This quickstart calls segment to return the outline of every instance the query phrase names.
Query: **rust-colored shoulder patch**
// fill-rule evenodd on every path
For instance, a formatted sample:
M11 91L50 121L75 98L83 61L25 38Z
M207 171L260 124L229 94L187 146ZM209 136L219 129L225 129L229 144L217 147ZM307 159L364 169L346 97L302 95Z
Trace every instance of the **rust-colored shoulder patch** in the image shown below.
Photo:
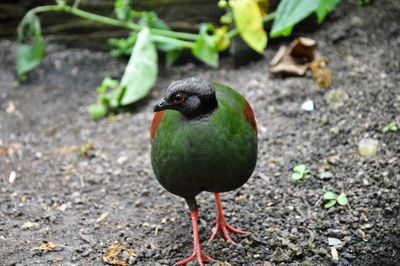
M256 120L255 119L253 111L250 105L246 99L245 101L245 109L243 113L246 119L249 123L256 134L258 133Z
M150 130L150 140L153 140L158 127L162 119L163 115L164 112L162 111L155 113L153 118Z

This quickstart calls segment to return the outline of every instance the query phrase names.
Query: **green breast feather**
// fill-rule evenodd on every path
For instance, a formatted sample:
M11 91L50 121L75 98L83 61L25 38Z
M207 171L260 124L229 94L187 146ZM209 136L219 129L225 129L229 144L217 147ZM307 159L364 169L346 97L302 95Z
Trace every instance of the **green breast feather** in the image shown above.
M210 115L196 120L188 120L177 111L169 110L164 111L163 119L159 125L152 143L151 159L156 176L163 187L172 193L186 198L193 197L202 191L219 192L229 191L238 188L247 181L255 167L257 155L257 136L243 115L245 107L245 99L238 93L225 85L214 83L219 107Z

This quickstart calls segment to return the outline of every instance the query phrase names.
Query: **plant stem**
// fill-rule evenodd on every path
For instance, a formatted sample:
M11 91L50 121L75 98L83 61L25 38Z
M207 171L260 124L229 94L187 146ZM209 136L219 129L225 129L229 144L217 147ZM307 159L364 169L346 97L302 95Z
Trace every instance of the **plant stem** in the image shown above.
M52 12L63 12L96 22L108 25L126 29L134 31L139 31L145 27L132 22L122 21L99 15L84 11L83 10L66 5L48 5L46 6L42 6L31 9L29 12L35 13ZM198 38L197 34L188 33L157 29L152 28L151 31L154 34L172 38L179 39L183 39L189 41L194 41Z
M188 48L190 49L194 47L194 43L178 39L168 37L159 35L152 35L152 40L155 42L167 43L176 45L181 47Z
M228 39L232 39L238 35L239 33L239 32L238 28L234 28L226 34L226 36ZM262 21L265 23L272 21L275 17L276 16L275 12L268 14L263 17Z

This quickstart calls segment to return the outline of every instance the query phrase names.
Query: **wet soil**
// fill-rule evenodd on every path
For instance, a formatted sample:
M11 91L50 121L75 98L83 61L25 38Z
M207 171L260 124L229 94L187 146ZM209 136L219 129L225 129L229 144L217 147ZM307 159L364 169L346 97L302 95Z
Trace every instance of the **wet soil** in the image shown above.
M0 265L104 265L103 256L112 244L119 244L126 249L118 257L131 265L171 265L192 253L192 239L189 219L184 201L163 190L154 178L149 161L149 127L152 116L152 106L172 80L195 75L230 85L245 95L253 107L259 126L259 160L253 176L241 189L221 195L228 220L234 226L250 232L249 236L233 238L239 243L234 246L219 239L208 245L206 241L210 235L215 212L212 195L204 192L197 197L200 207L200 234L206 253L216 259L235 265L400 265L400 131L383 133L382 128L391 121L400 121L400 24L398 19L400 5L397 0L387 0L360 9L354 1L344 3L323 25L312 32L298 32L294 34L318 39L321 54L330 59L330 67L336 75L330 90L340 90L349 96L338 106L331 106L326 100L329 90L319 90L310 77L277 78L268 73L268 64L279 45L290 41L271 42L263 60L238 69L233 68L231 58L223 59L218 70L188 63L162 72L150 96L136 106L132 113L118 114L99 121L90 120L86 108L96 100L95 88L104 76L120 77L126 60L111 58L108 54L80 49L67 49L63 46L49 45L44 63L30 75L27 84L17 85L14 72L15 41L0 40L0 216ZM362 138L378 139L380 149L375 157L363 158L358 155L357 146ZM348 195L349 207L336 206L324 209L322 195L328 190ZM311 178L298 185L291 180L292 167L303 162L310 170ZM303 112L299 106L309 98L316 104L313 112ZM47 241L57 244L54 250L45 252L34 249ZM336 261L332 255L332 242L341 242L335 246L339 256ZM7 109L10 101L15 105L15 110Z

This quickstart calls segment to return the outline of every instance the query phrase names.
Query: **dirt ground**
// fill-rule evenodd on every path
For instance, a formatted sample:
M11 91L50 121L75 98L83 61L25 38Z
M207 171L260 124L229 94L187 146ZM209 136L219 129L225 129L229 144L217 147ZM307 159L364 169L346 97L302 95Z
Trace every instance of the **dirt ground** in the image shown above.
M15 41L0 40L0 147L0 259L0 265L104 265L103 256L112 244L119 244L124 250L118 257L131 265L171 265L193 252L190 222L184 201L164 191L157 182L152 172L149 159L149 126L152 116L152 106L172 80L194 75L228 84L240 91L253 105L259 126L259 160L253 176L246 185L236 191L222 194L224 208L230 223L251 233L246 237L235 237L239 244L234 247L220 239L206 246L215 214L212 195L208 193L199 194L201 239L208 256L234 265L400 265L400 160L400 132L382 133L382 129L388 122L400 120L400 25L399 21L400 7L398 0L386 0L360 9L354 1L345 1L327 22L313 32L295 32L296 35L311 37L319 41L321 54L329 58L335 78L330 90L340 90L348 95L340 107L329 105L326 100L329 91L318 90L311 77L281 79L271 76L268 71L268 64L279 45L290 40L271 42L263 60L238 69L233 68L230 58L223 59L218 71L190 63L162 72L151 95L139 104L131 114L121 114L98 121L90 120L86 108L96 100L95 88L104 76L120 77L126 61L112 58L107 54L80 49L69 49L56 45L48 45L46 60L29 78L29 82L23 85L16 84L14 71ZM336 206L326 210L321 199L326 190L347 194L351 208ZM360 140L367 137L378 140L380 149L376 157L366 159L357 155L357 146ZM295 184L290 177L293 166L304 162L309 168L313 177L301 184ZM334 261L328 238L342 241L338 247L338 261ZM314 112L303 112L299 106L307 99L314 100ZM33 249L47 242L57 244L52 251L46 252ZM14 103L16 111L6 112L9 100Z

